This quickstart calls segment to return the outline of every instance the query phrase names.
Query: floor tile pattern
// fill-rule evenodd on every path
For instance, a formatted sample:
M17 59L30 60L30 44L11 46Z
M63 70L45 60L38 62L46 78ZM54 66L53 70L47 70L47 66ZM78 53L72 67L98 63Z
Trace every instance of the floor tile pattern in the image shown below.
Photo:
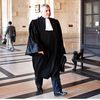
M14 52L8 51L4 45L2 46L1 44L0 49L0 99L5 99L9 98L9 99L13 98L20 99L25 99L23 98L32 99L64 99L68 98L77 99L77 98L81 99L86 98L95 99L99 99L100 97L100 66L99 66L94 63L91 64L87 63L84 64L84 70L81 70L80 63L78 63L78 66L76 72L72 71L74 65L73 64L71 60L72 56L72 54L66 54L68 60L65 65L65 72L61 73L60 78L61 76L61 81L63 89L63 90L68 92L68 94L64 96L59 97L55 97L53 94L51 82L51 79L45 80L47 79L44 79L43 84L44 93L41 95L36 96L35 94L36 92L36 88L34 79L35 79L33 67L32 66L31 57L25 55L26 45L23 45L15 46L15 50ZM93 60L93 57L92 58ZM95 58L96 60L96 57ZM98 60L98 57L97 58Z

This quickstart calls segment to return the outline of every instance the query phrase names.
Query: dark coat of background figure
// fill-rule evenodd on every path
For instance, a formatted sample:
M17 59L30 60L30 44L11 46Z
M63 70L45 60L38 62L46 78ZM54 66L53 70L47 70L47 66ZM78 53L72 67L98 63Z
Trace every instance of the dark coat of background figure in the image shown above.
M11 26L13 25L9 26L8 25L6 32L7 33L5 35L9 34L10 38L11 38L11 42L15 42L16 40L16 31L15 26Z
M61 28L59 23L58 20L50 18L49 18L53 28L53 31L45 31L45 19L42 17L39 18L35 20L32 20L29 27L29 37L26 51L26 55L29 55L33 57L33 60L32 58L34 65L35 75L40 77L40 76L47 79L52 76L56 74L57 71L60 71L60 65L61 57L65 54L65 50L63 44ZM40 51L43 51L45 55L39 54L36 53ZM37 57L38 54L41 57Z

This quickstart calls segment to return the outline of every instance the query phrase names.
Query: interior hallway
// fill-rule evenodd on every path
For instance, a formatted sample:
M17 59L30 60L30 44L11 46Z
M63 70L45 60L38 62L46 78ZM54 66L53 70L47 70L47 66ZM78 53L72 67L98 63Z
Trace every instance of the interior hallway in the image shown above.
M26 45L23 45L19 46L15 46L15 49L17 49L13 52L8 51L5 47L6 46L0 46L0 98L19 98L23 99L26 98L37 99L35 98L42 99L57 99L80 98L92 98L96 99L100 98L100 66L99 66L88 64L83 65L85 66L84 72L83 70L82 72L79 65L76 72L74 72L72 71L73 65L71 61L72 54L67 54L68 63L66 63L66 69L64 73L61 73L61 80L63 88L63 90L68 92L68 94L63 97L55 97L53 94L51 83L51 81L50 79L46 80L45 79L43 85L44 93L41 95L37 96L35 95L36 89L35 83L34 80L34 74L31 62L31 57L29 56L25 56Z

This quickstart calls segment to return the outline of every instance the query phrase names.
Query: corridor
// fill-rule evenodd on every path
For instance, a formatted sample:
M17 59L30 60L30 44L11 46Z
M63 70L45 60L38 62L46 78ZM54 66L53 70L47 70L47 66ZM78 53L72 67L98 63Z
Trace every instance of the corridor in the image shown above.
M32 67L31 58L32 57L28 56L25 55L26 45L23 45L15 46L15 51L13 52L8 51L5 47L1 45L0 48L0 99L4 99L8 98L10 99L14 98L19 99L41 99L71 99L71 98L75 99L79 98L80 99L86 98L93 99L99 99L100 97L100 66L88 64L84 64L85 69L82 71L80 67L80 63L78 64L77 71L75 72L72 71L73 65L72 61L71 63L72 54L66 54L67 58L68 61L67 61L65 66L66 68L64 73L61 73L61 79L63 90L68 92L68 94L62 97L55 97L53 94L52 88L51 81L50 79L46 80L44 79L43 85L44 93L41 95L35 96L36 88L34 80L34 71Z

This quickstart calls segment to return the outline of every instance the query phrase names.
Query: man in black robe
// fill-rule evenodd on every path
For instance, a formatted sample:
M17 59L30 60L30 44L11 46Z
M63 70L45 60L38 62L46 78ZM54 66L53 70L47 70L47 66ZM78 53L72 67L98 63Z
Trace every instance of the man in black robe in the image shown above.
M29 26L29 35L27 47L26 51L26 55L31 55L32 57L33 66L35 74L35 82L37 87L37 91L36 94L42 94L43 92L42 86L43 84L43 78L47 79L51 77L51 79L53 87L54 95L57 96L64 95L68 92L62 92L62 88L60 80L60 65L61 57L65 54L65 50L63 44L62 33L60 25L58 20L54 19L55 18L50 18L50 6L46 4L43 4L41 8L41 12L42 16L37 19L31 21L30 25Z

